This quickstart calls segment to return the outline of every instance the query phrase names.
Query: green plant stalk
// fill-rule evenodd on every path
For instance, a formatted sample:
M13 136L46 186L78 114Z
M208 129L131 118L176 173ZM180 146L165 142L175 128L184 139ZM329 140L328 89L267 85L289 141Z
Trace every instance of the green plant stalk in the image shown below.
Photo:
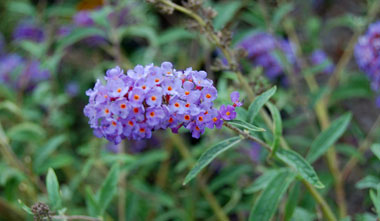
M364 141L360 145L358 150L361 154L365 152L370 146L377 130L380 125L380 115L379 115L376 120L374 124L373 124ZM358 158L356 156L352 156L348 162L344 167L342 171L342 175L341 179L344 180L345 180L350 173L353 168L355 167L358 162Z
M314 187L311 184L304 180L301 181L308 190L320 206L321 204L322 211L324 214L327 220L331 221L335 221L338 219L336 219L334 214L327 203Z
M243 88L246 92L248 96L248 101L252 102L254 100L255 96L253 91L250 87L247 81L245 81L243 76L241 72L236 68L236 64L235 59L233 61L230 50L226 49L225 45L221 45L219 38L215 35L214 30L208 32L214 40L213 43L221 49L229 64L232 64L232 70L236 72L239 81ZM168 0L158 0L162 3L172 7L177 10L189 16L196 20L201 27L206 27L206 22L202 18L192 11ZM320 203L322 198L312 185L308 189L309 191L313 190L312 196L313 196L322 208L323 211L332 211L327 203ZM264 120L267 125L271 128L273 128L273 123L267 113L262 110L261 109L260 113ZM291 149L290 148L285 139L281 136L280 143L283 149L287 149ZM324 213L326 217L331 217L327 220L336 220L332 213L328 214ZM316 196L319 196L317 200Z
M229 219L225 213L217 200L213 194L208 188L200 177L197 177L197 183L200 188L201 191L205 198L208 202L213 210L218 220L224 221L228 221ZM179 137L178 135L172 134L171 133L170 137L173 143L180 153L182 157L186 160L190 169L195 165L195 160L193 159L191 154L187 147L182 141Z
M335 189L337 199L337 203L339 208L339 214L341 218L345 217L347 213L347 207L345 197L344 184L341 178L341 174L338 167L339 163L336 154L334 145L327 150L326 156L328 167L334 179ZM296 54L299 59L300 63L301 70L306 70L308 66L304 60L302 59L303 57L300 45L300 42L293 25L287 18L284 22L284 26L285 30L296 47ZM314 108L317 116L317 118L322 130L328 128L330 124L327 107L325 101L321 98L316 104ZM316 92L319 88L318 84L313 75L305 74L304 77L309 88L311 92Z

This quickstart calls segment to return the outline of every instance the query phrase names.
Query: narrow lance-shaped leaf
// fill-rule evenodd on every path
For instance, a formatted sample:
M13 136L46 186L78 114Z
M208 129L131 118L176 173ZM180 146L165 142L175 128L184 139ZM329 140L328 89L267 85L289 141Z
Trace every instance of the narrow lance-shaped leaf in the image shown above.
M252 124L239 120L232 120L227 122L229 123L229 124L236 127L243 129L245 129L252 132L262 132L266 130L264 128L260 128L255 126Z
M270 103L267 103L267 105L271 113L273 119L274 125L273 133L274 137L272 145L272 154L275 154L276 150L277 150L280 139L282 135L282 122L280 113L276 106Z
M342 135L345 131L351 119L352 115L349 113L347 113L335 120L327 129L320 133L316 139L315 139L311 145L310 151L309 152L306 158L308 162L313 163L328 150L328 148L332 146Z
M48 195L49 200L52 210L56 210L60 208L62 204L61 195L60 197L59 188L59 184L55 173L53 169L51 168L49 168L46 179L46 184Z
M33 213L29 207L25 204L24 204L22 200L18 199L18 203L21 208L22 209L27 213L30 215L33 215Z
M248 187L244 190L244 193L248 194L250 193L254 193L263 189L280 173L284 172L285 169L283 168L279 169L273 169L266 171L259 177Z
M253 123L254 120L256 116L265 103L275 94L276 90L276 86L275 86L270 89L266 91L257 97L256 98L251 104L249 107L248 111L249 121L247 122Z
M380 160L380 144L374 144L371 146L371 150L378 159Z
M285 221L290 221L296 208L298 203L298 199L300 192L300 182L296 182L291 189L287 198L287 202L285 208L285 218L284 216Z
M300 176L306 180L308 182L318 188L324 188L324 186L313 168L304 158L297 153L291 150L280 149L276 152L276 156L285 163L289 166L296 170Z
M280 201L282 197L291 183L294 179L294 173L289 171L285 171L278 174L267 186L264 190L255 204L250 214L249 220L252 221L260 220L261 221L268 221L272 218L276 211Z
M97 199L100 210L100 215L103 215L104 212L113 198L117 191L117 185L119 178L120 171L119 164L115 163L112 167L102 185L100 190L98 190L97 195Z
M370 197L374 205L376 211L378 215L379 220L380 218L380 183L377 187L377 195L374 190L370 190Z
M234 137L227 139L218 143L207 150L203 153L195 165L187 175L183 183L183 185L185 185L190 181L205 167L215 158L220 154L232 147L238 143L242 140L240 137Z

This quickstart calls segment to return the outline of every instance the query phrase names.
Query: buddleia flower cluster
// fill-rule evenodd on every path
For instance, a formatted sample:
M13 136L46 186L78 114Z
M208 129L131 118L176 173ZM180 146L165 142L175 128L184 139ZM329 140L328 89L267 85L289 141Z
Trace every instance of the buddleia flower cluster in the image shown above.
M175 134L182 126L190 131L193 138L199 138L206 128L221 128L224 120L233 120L236 116L235 107L242 105L238 92L231 93L232 105L223 105L218 109L214 108L213 102L217 97L217 90L213 85L213 81L208 79L206 71L198 71L188 68L183 71L176 70L170 62L164 62L159 66L149 65L145 66L139 65L125 73L118 67L107 70L104 84L98 79L93 89L89 89L86 93L89 97L89 103L84 109L84 113L89 119L89 123L97 137L103 137L116 144L121 142L124 138L136 140L152 137L152 131L170 128Z
M380 20L370 25L368 30L366 34L360 37L355 47L355 51L354 52L357 63L361 69L366 73L369 78L371 82L372 89L380 93ZM380 108L380 96L377 100L377 104Z
M283 54L287 60L288 64L296 66L296 57L293 48L292 44L288 41L283 39L277 38L269 33L264 32L260 32L248 36L241 41L239 47L246 50L249 59L253 65L262 67L266 76L271 80L274 80L284 76L284 70L280 60L274 55L276 51L283 53Z

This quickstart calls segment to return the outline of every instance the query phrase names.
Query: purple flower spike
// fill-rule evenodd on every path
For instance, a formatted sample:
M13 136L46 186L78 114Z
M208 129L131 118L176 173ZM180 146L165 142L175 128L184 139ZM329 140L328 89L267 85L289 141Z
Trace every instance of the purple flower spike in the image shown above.
M334 65L333 64L329 59L327 55L324 51L320 50L317 50L313 52L310 57L311 64L315 66L322 65L320 64L326 63L326 65L324 69L321 71L325 74L330 74L332 73L334 69Z
M35 24L28 21L22 21L16 28L13 33L13 38L17 41L24 40L28 40L33 41L39 43L45 40L45 34L42 28L39 27Z
M380 92L380 31L380 21L377 21L369 26L366 34L360 37L355 47L355 51L354 52L357 63L361 70L366 73L371 83L372 89L376 92ZM379 103L380 103L378 99L376 102L379 107Z
M170 128L174 134L182 127L189 129L193 138L198 138L205 132L205 127L212 128L221 128L223 124L223 120L231 120L236 117L235 106L242 104L239 100L239 94L233 93L232 98L234 106L230 105L227 106L223 105L219 111L213 106L213 102L217 97L217 90L212 84L205 71L195 71L189 68L184 71L176 71L170 62L164 62L160 66L148 65L146 66L138 65L132 70L128 70L126 76L123 71L118 67L108 70L105 77L106 85L101 84L100 80L97 81L94 88L87 91L86 93L89 97L89 103L84 109L84 113L89 119L90 127L94 129L94 134L98 137L103 137L116 144L125 139L137 140L150 138L155 130ZM199 82L194 84L194 79Z

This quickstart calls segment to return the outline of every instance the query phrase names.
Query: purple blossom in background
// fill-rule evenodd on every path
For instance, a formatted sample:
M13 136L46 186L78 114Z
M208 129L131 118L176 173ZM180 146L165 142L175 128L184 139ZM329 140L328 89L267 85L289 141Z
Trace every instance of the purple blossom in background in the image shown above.
M276 38L276 37L269 33L263 32L259 32L261 33L256 33L247 37L240 42L239 46L247 51L249 60L251 61L253 65L263 67L264 71L266 75L269 79L274 80L284 74L284 71L281 63L278 59L274 54L277 50L278 51L282 52L287 59L287 62L291 65L296 65L296 57L292 46L290 42L285 40Z
M333 64L328 57L326 53L322 50L318 49L319 50L316 50L311 54L309 58L312 65L315 66L325 64L324 68L322 71L322 73L327 74L331 74L334 70L334 66Z
M234 92L231 97L233 105L223 105L219 111L213 107L213 101L217 96L217 91L205 71L195 71L189 68L184 71L177 71L170 62L163 62L160 67L152 65L143 66L138 65L133 69L127 71L126 73L118 67L108 70L105 78L106 84L104 85L98 80L94 88L87 91L86 93L89 97L89 103L84 109L84 113L89 119L89 124L94 130L94 134L99 137L104 137L116 144L120 142L124 139L139 140L151 137L154 130L171 128L175 134L179 128L183 127L190 130L194 138L199 138L204 132L206 127L211 129L215 127L220 128L223 120L233 120L236 116L235 107L241 105L238 93Z
M45 40L45 34L43 28L42 28L31 22L27 21L21 21L17 27L15 29L13 33L13 37L15 41L28 40L33 41L39 43Z
M20 56L16 54L9 54L0 58L0 83L12 88L16 89L29 90L33 89L39 82L46 80L50 77L49 71L42 68L39 61L35 60L25 60Z
M380 92L380 21L377 21L369 26L367 33L360 37L355 47L354 54L358 65L362 71L366 73L371 82L371 86L374 91Z
M74 82L70 82L66 85L65 90L65 91L70 97L74 97L78 95L79 91L80 87L79 89L79 85L78 83L73 81Z
M90 27L94 25L95 24L93 19L91 17L91 11L79 11L78 13L74 15L73 20L74 24L80 27Z

